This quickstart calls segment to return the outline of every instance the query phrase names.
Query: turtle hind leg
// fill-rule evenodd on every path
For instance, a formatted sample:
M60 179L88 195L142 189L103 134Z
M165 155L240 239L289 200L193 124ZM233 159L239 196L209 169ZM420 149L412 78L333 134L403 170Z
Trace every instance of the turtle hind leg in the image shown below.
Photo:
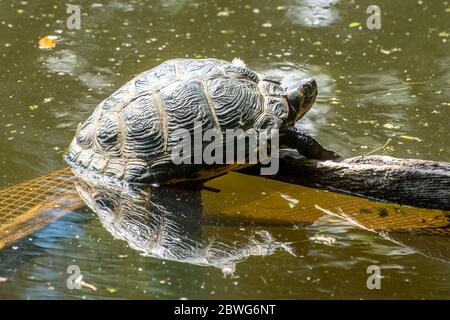
M290 148L297 149L299 153L307 158L311 159L326 160L339 160L344 159L340 155L333 151L325 148L317 141L312 137L302 130L294 127L280 130L280 143L281 147L285 147Z

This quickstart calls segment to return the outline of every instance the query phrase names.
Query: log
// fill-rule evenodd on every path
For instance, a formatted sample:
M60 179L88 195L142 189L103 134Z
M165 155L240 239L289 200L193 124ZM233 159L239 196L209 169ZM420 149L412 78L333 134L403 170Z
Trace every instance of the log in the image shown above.
M267 177L292 183L323 188L372 199L432 209L450 210L450 163L411 159L403 159L377 155L363 156L345 159L341 161L325 161L306 159L293 150L280 150L280 169L277 175L272 177ZM259 174L259 170L249 168L242 172L250 174Z

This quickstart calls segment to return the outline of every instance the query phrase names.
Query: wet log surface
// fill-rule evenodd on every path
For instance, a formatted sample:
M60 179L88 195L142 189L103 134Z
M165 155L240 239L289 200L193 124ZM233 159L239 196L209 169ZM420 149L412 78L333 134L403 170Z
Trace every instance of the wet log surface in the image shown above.
M433 209L450 210L450 163L411 159L404 159L375 155L345 159L341 161L321 161L302 158L297 152L290 150L280 150L280 169L278 174L272 178L297 184L327 188L363 197L420 207ZM244 169L244 173L259 174L259 169Z

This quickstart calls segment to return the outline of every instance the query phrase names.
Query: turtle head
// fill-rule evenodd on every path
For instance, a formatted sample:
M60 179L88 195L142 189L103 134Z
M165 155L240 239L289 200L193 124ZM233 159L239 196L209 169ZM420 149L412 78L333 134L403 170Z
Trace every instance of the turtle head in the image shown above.
M290 124L295 124L298 120L302 118L306 112L310 109L315 101L318 92L317 85L316 81L312 78L303 80L299 83L292 87L287 88L286 92L289 105L289 113L287 121Z

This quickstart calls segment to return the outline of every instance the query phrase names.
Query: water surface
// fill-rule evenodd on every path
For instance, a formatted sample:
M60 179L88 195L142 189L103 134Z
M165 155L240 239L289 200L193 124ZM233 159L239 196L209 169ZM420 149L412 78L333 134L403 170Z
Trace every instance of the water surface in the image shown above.
M62 156L74 134L78 123L84 121L98 103L135 75L168 59L179 57L215 57L230 60L238 56L256 71L274 73L285 77L285 84L307 76L316 77L319 87L319 100L300 125L326 145L347 156L362 155L393 139L384 152L393 156L450 161L448 125L450 120L450 52L449 47L450 5L448 1L427 0L415 1L378 1L382 14L382 29L370 30L365 26L367 1L311 0L259 1L114 1L99 4L81 3L81 30L68 31L66 24L66 6L57 1L0 1L0 168L0 187L6 187L65 166ZM449 298L448 239L436 236L405 236L412 248L427 247L425 255L335 219L324 218L307 227L259 225L207 224L201 226L203 238L219 233L230 242L239 232L247 236L256 231L268 232L277 241L295 248L295 254L280 247L265 255L254 255L237 264L234 274L225 276L220 268L192 264L143 256L103 228L97 216L87 208L67 216L0 252L0 276L9 279L0 284L0 297L5 298L183 298ZM214 180L214 186L224 191L223 202L207 209L212 212L237 205L232 200L245 202L280 191L280 185L270 181L252 180L237 173ZM98 290L68 290L66 268L73 263L81 268L85 281L96 285ZM368 265L380 265L383 276L381 290L368 290L366 285ZM40 37L54 34L63 38L53 50L39 49L37 43ZM299 188L298 193L289 195L301 203L303 191ZM249 184L245 190L233 194L233 187ZM321 241L316 234L335 239L333 243Z

